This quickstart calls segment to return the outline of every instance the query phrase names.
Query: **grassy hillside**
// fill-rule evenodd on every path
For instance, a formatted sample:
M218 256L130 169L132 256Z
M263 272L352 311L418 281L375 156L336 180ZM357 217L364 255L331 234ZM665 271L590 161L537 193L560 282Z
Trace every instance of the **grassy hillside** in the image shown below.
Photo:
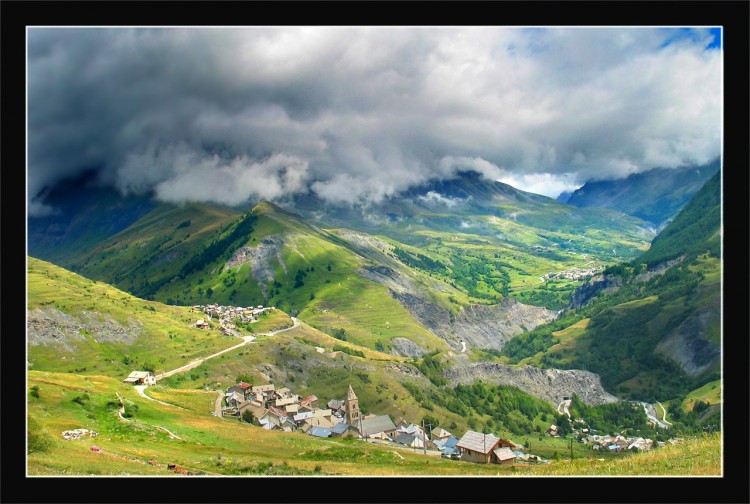
M687 254L690 258L708 251L713 256L718 258L721 254L721 173L717 172L704 186L701 190L677 216L671 224L666 228L653 240L651 248L638 258L637 262L652 265Z
M476 173L464 173L453 180L433 182L417 187L363 211L359 209L331 207L311 198L296 202L297 210L310 219L317 219L326 226L354 229L388 238L397 246L398 257L409 266L444 280L473 298L485 302L496 302L510 295L522 302L555 309L564 307L581 280L561 277L543 281L539 277L552 273L603 267L641 255L654 233L640 219L607 209L579 209L542 196L524 192L502 183L484 180Z
M223 475L469 475L516 476L520 474L537 475L720 475L720 439L718 435L686 440L683 444L663 448L646 453L596 460L576 451L574 461L556 460L545 466L504 466L473 464L426 456L412 450L370 444L357 441L323 440L297 433L270 432L254 426L210 416L207 412L217 393L196 391L168 391L159 395L182 407L168 406L139 396L133 388L111 378L31 371L29 375L29 387L37 387L39 398L29 396L28 410L29 436L28 475L175 475L167 469L167 464L176 464L196 474ZM96 431L98 436L68 441L61 437L62 430L84 428ZM123 398L128 421L118 418L117 412L119 401L117 393ZM565 440L559 440L561 453L566 455ZM89 447L97 445L102 452L92 452ZM175 438L159 428L167 429Z
M210 354L237 344L237 338L225 336L218 330L203 331L194 327L197 315L185 307L175 307L136 298L106 284L90 280L41 260L29 256L27 281L28 291L28 359L31 370L63 371L126 377L132 370L148 368L157 372L175 368L194 358Z
M336 329L345 328L351 340L372 348L377 344L386 345L393 337L406 336L425 348L447 348L446 344L423 327L380 285L355 273L366 262L341 240L307 224L276 206L264 202L242 217L221 209L200 205L192 205L181 208L160 207L134 225L103 243L92 252L84 253L74 264L75 268L94 278L112 282L119 287L144 297L170 304L186 305L215 303L239 306L264 304L275 306L289 313L298 314L312 324L331 333Z
M716 378L720 370L721 319L720 306L721 280L720 237L720 174L716 173L654 241L652 249L630 263L610 268L605 272L621 280L623 286L607 295L600 295L583 308L567 312L553 324L520 336L505 347L504 354L512 362L523 362L547 367L587 369L601 375L604 388L621 396L652 400L664 400L680 397ZM664 265L665 261L681 257L682 261Z

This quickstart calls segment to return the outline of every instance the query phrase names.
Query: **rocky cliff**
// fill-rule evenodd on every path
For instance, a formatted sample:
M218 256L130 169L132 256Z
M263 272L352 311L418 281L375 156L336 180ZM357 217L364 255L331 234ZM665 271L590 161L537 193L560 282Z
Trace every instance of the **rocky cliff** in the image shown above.
M120 343L130 345L146 333L143 328L137 321L130 321L127 326L113 320L110 316L84 310L74 316L52 307L41 308L27 311L28 344L32 346L45 345L54 345L68 351L73 351L76 343L90 338L97 343Z
M480 362L463 366L457 366L447 370L442 374L449 380L451 387L460 384L470 384L478 380L497 385L512 385L532 395L549 401L557 405L563 398L575 394L585 403L593 406L608 403L616 402L617 398L604 390L598 375L587 371L576 370L541 369L528 366L512 366L496 363Z
M616 292L622 285L622 279L617 276L600 274L593 277L587 282L580 286L574 293L572 300L565 309L567 310L576 309L586 305L592 298L600 294L610 294Z
M479 348L490 348L500 350L513 337L555 319L556 313L548 309L522 304L513 299L506 299L495 305L471 305L464 307L454 316L444 307L409 293L390 292L416 318L431 331L445 340L458 350L461 348L460 341Z
M666 338L657 345L656 351L676 361L687 374L695 377L711 369L719 369L721 356L721 347L704 339L710 325L717 323L721 317L719 299L716 299L714 304L704 307L687 318Z

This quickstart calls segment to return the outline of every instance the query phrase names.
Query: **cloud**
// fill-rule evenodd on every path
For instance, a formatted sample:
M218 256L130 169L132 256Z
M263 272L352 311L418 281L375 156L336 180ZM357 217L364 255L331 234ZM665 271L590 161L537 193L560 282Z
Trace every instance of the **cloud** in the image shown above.
M565 191L572 191L582 186L584 182L577 179L576 175L571 173L556 174L544 173L522 174L514 174L510 173L505 175L498 179L499 181L525 191L550 197L555 198Z
M466 199L450 197L446 197L439 193L434 191L430 191L423 195L418 197L419 200L425 202L429 204L434 204L446 206L450 208L455 207L459 203L466 202L469 198Z
M90 169L97 170L99 180L127 192L153 191L162 200L241 202L249 197L276 198L285 194L310 190L329 201L354 204L375 202L430 179L451 177L459 170L474 170L491 179L513 180L526 190L548 190L593 178L615 178L656 167L674 167L706 163L719 156L721 143L722 55L710 30L649 28L529 29L494 27L275 27L271 28L157 29L30 28L28 39L28 179L30 212L50 211L38 194L46 187Z

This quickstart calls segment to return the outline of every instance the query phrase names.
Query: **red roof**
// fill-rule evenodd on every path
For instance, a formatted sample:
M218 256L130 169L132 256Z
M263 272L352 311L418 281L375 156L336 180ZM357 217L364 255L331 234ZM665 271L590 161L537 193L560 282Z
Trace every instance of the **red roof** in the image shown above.
M269 411L282 418L287 418L287 414L283 411L279 409L274 406L269 406L268 409Z
M311 402L318 400L317 396L313 395L311 395L301 400L302 405L303 404Z
M242 388L242 389L246 389L250 387L251 387L251 385L247 383L243 382L240 382L240 383L236 385Z

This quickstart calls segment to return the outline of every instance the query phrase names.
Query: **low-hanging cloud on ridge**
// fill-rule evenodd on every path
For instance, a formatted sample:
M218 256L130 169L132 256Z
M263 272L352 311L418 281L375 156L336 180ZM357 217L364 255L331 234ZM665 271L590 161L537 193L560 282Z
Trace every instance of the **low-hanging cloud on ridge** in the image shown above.
M516 182L519 188L550 195L593 178L616 178L647 169L709 163L721 153L721 50L707 49L713 38L707 30L693 30L690 37L677 37L669 29L577 29L297 27L293 28L103 29L29 28L28 43L28 178L30 214L45 212L44 200L34 198L43 188L96 166L100 181L126 192L152 191L163 201L215 201L234 205L252 198L272 199L309 189L328 201L351 204L381 200L431 178L447 178L471 168L489 178Z

